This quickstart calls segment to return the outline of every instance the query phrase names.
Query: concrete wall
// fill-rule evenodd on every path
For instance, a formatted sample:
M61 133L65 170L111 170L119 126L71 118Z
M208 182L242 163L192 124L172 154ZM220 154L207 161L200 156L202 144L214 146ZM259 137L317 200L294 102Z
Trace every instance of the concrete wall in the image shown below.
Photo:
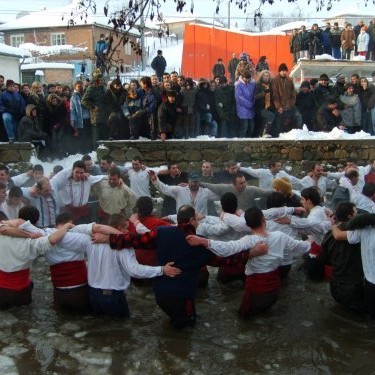
M234 160L248 166L267 167L268 160L274 158L280 160L291 173L300 176L304 176L316 161L322 162L327 170L336 170L337 166L345 164L346 158L350 157L356 159L360 165L366 165L371 159L375 159L375 140L363 140L307 141L262 140L242 141L224 141L216 140L214 141L115 141L99 142L103 145L97 150L98 155L110 154L119 164L129 161L136 155L140 155L147 166L156 166L172 162L177 162L183 171L199 169L203 160L213 162L216 171L222 169L224 163L229 160Z

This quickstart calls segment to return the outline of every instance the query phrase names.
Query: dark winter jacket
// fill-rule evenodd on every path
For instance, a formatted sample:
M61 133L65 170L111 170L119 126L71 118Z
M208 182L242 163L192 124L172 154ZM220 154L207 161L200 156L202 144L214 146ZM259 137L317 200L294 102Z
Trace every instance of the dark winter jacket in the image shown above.
M34 105L30 104L26 106L26 115L21 118L18 128L18 140L21 142L30 142L34 140L45 140L47 137L47 133L43 132L42 125L39 121L37 116L33 117L31 112L36 108Z
M151 66L153 70L154 68L155 73L158 77L162 77L163 73L164 75L165 69L167 64L165 58L161 55L157 55L152 61Z
M158 124L160 133L172 133L175 126L177 116L176 109L176 103L171 103L168 101L161 103L158 109Z
M17 92L12 92L7 90L0 94L0 113L8 113L13 116L15 120L19 121L25 113L25 103L21 95Z
M216 109L220 120L230 120L235 112L235 105L234 90L233 86L227 85L225 86L220 86L216 89L215 93Z

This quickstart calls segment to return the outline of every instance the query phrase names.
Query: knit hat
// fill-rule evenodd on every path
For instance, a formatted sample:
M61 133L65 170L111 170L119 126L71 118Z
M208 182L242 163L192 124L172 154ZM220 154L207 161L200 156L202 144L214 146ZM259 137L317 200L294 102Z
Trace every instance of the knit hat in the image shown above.
M310 88L310 83L307 81L303 81L300 86L300 88L305 88L303 87Z
M219 84L224 84L228 82L226 77L224 76L220 76L219 79Z
M242 60L246 61L248 60L248 56L246 52L242 52L239 59Z
M201 177L199 173L197 172L191 172L189 175L188 179L190 180L188 181L200 181L201 179Z
M15 83L13 80L9 79L10 80L6 80L6 87L16 84Z
M336 81L343 78L346 79L346 76L342 73L340 73L335 76L336 80Z
M287 65L284 63L280 64L280 65L278 69L278 72L284 71L288 71Z
M283 178L275 179L274 179L272 184L274 189L275 189L283 193L283 194L290 195L292 192L292 185L286 177L281 177Z

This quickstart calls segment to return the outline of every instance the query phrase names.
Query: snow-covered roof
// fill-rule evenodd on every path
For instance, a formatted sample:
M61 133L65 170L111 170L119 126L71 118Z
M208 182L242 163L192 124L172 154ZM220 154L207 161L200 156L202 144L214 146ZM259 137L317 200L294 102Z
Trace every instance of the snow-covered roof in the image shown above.
M23 30L25 29L67 27L68 25L68 21L71 17L71 13L74 8L72 4L63 7L48 9L44 9L14 20L4 24L0 25L0 31ZM97 25L111 29L112 25L108 25L108 18L98 11L96 14L88 13L87 18L82 18L77 14L74 19L76 26L89 25ZM139 35L139 32L135 29L131 29L130 34Z
M32 43L25 43L20 45L20 48L24 49L33 53L40 54L38 55L48 56L62 54L73 54L80 53L84 52L88 50L88 47L76 47L72 45L65 45L43 46L38 46Z
M351 16L356 17L358 17L358 21L362 18L372 18L373 16L371 12L370 11L369 7L360 7L358 3L356 4L358 5L353 5L353 6L342 9L342 10L332 14L330 17L325 18L324 21L327 21L333 19L347 17Z
M162 21L164 22L155 22L156 25L165 24L182 23L186 23L190 22L191 23L196 22L208 24L213 22L208 22L193 16L189 15L180 15L182 16L171 17L167 17Z
M24 49L19 48L10 46L3 43L0 43L0 55L6 55L18 57L31 57L31 56L30 52Z
M43 62L41 63L37 63L25 64L21 65L21 71L30 70L34 70L53 69L67 69L74 70L74 66L73 64L63 63L56 63Z
M306 29L310 29L312 24L311 21L293 21L273 28L268 31L269 32L282 32L289 31L295 29L299 29L303 26L306 26Z
M20 17L25 15L36 11L45 7L51 7L52 3L54 7L59 7L64 6L70 4L73 0L53 0L53 2L50 0L25 1L5 0L0 0L0 24L10 22Z

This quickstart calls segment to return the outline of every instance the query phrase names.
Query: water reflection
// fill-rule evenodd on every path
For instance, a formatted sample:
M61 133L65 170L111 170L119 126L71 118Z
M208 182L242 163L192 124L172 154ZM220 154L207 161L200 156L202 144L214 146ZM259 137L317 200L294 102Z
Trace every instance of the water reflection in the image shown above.
M0 374L130 374L342 374L346 373L375 374L372 358L374 354L374 326L365 321L346 312L336 305L329 296L328 284L307 282L301 273L294 268L287 283L282 290L280 299L268 313L249 321L243 321L237 318L237 311L242 295L241 284L220 285L215 281L215 269L210 270L211 275L208 288L200 291L197 301L198 323L194 329L178 332L170 328L166 317L156 306L151 287L131 287L127 296L132 317L128 322L61 314L51 308L52 290L47 266L41 258L33 267L33 279L35 286L33 293L34 302L31 306L11 309L0 313Z

